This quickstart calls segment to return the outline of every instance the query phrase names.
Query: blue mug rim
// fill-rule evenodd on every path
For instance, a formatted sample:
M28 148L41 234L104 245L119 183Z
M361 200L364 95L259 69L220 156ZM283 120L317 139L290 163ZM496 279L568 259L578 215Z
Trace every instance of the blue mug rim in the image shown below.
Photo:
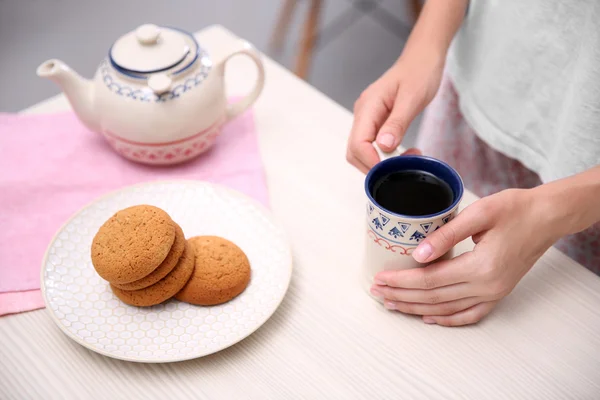
M459 204L462 199L464 191L464 187L462 179L456 170L444 161L429 156L419 155L398 155L381 161L371 168L367 174L364 181L364 186L367 197L371 202L379 208L392 216L407 219L425 219L438 217L451 211ZM433 214L425 215L406 215L393 212L382 206L372 197L369 185L372 180L374 175L378 173L383 167L398 161L399 158L406 162L415 161L419 162L424 161L435 164L449 172L456 182L448 182L444 179L453 189L454 199L452 204L444 210ZM427 171L441 179L443 179L433 172ZM455 184L457 187L456 193L454 193L454 188ZM413 169L420 169L418 167Z

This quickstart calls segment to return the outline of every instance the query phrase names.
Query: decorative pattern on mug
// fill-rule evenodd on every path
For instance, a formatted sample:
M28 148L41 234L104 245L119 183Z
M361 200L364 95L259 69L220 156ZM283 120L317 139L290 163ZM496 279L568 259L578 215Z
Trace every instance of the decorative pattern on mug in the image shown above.
M368 229L367 233L370 238L377 244L387 250L391 251L400 255L405 255L410 256L415 247L405 247L401 245L395 244L389 242L383 238L379 237L374 231Z
M396 218L387 214L369 201L366 208L368 225L371 232L383 242L377 242L388 250L392 250L392 246L400 246L397 248L408 249L414 249L429 234L435 231L453 219L454 213L441 217L436 217L431 221L410 223ZM399 251L394 247L395 252ZM386 245L382 245L385 241Z
M421 232L417 230L415 230L411 236L409 240L412 241L414 241L418 243L423 239L426 238L426 235Z

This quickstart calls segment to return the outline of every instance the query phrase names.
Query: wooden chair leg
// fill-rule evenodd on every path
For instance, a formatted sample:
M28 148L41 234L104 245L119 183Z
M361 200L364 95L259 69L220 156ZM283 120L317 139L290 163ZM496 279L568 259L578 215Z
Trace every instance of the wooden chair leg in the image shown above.
M282 47L292 15L297 4L297 0L286 0L280 12L280 14L274 30L271 37L270 44L271 51L275 53L280 51Z
M322 5L322 0L311 0L308 18L304 24L298 57L296 62L295 71L296 75L303 79L306 78L312 59L314 47L316 41L321 7Z
M410 0L410 8L413 19L413 24L416 23L422 9L422 7L421 0Z

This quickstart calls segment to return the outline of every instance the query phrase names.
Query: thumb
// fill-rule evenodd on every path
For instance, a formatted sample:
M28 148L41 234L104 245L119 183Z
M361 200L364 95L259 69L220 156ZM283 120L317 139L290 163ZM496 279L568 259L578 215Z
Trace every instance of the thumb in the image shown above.
M488 229L489 220L473 206L468 207L454 219L442 226L431 234L417 246L412 255L415 260L421 263L429 262L439 258L460 242L471 236Z
M381 149L386 152L390 152L399 146L410 124L420 111L419 102L415 96L408 96L400 91L395 101L392 111L380 129L377 135L376 140Z

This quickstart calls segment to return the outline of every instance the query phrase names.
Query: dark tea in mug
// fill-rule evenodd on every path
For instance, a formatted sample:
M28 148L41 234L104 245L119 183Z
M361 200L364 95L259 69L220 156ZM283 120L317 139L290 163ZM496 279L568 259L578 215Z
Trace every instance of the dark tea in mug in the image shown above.
M410 216L422 216L436 214L452 206L454 199L453 191L449 184L428 172L417 170L403 170L388 173L379 177L372 186L371 195L380 206L394 213Z

